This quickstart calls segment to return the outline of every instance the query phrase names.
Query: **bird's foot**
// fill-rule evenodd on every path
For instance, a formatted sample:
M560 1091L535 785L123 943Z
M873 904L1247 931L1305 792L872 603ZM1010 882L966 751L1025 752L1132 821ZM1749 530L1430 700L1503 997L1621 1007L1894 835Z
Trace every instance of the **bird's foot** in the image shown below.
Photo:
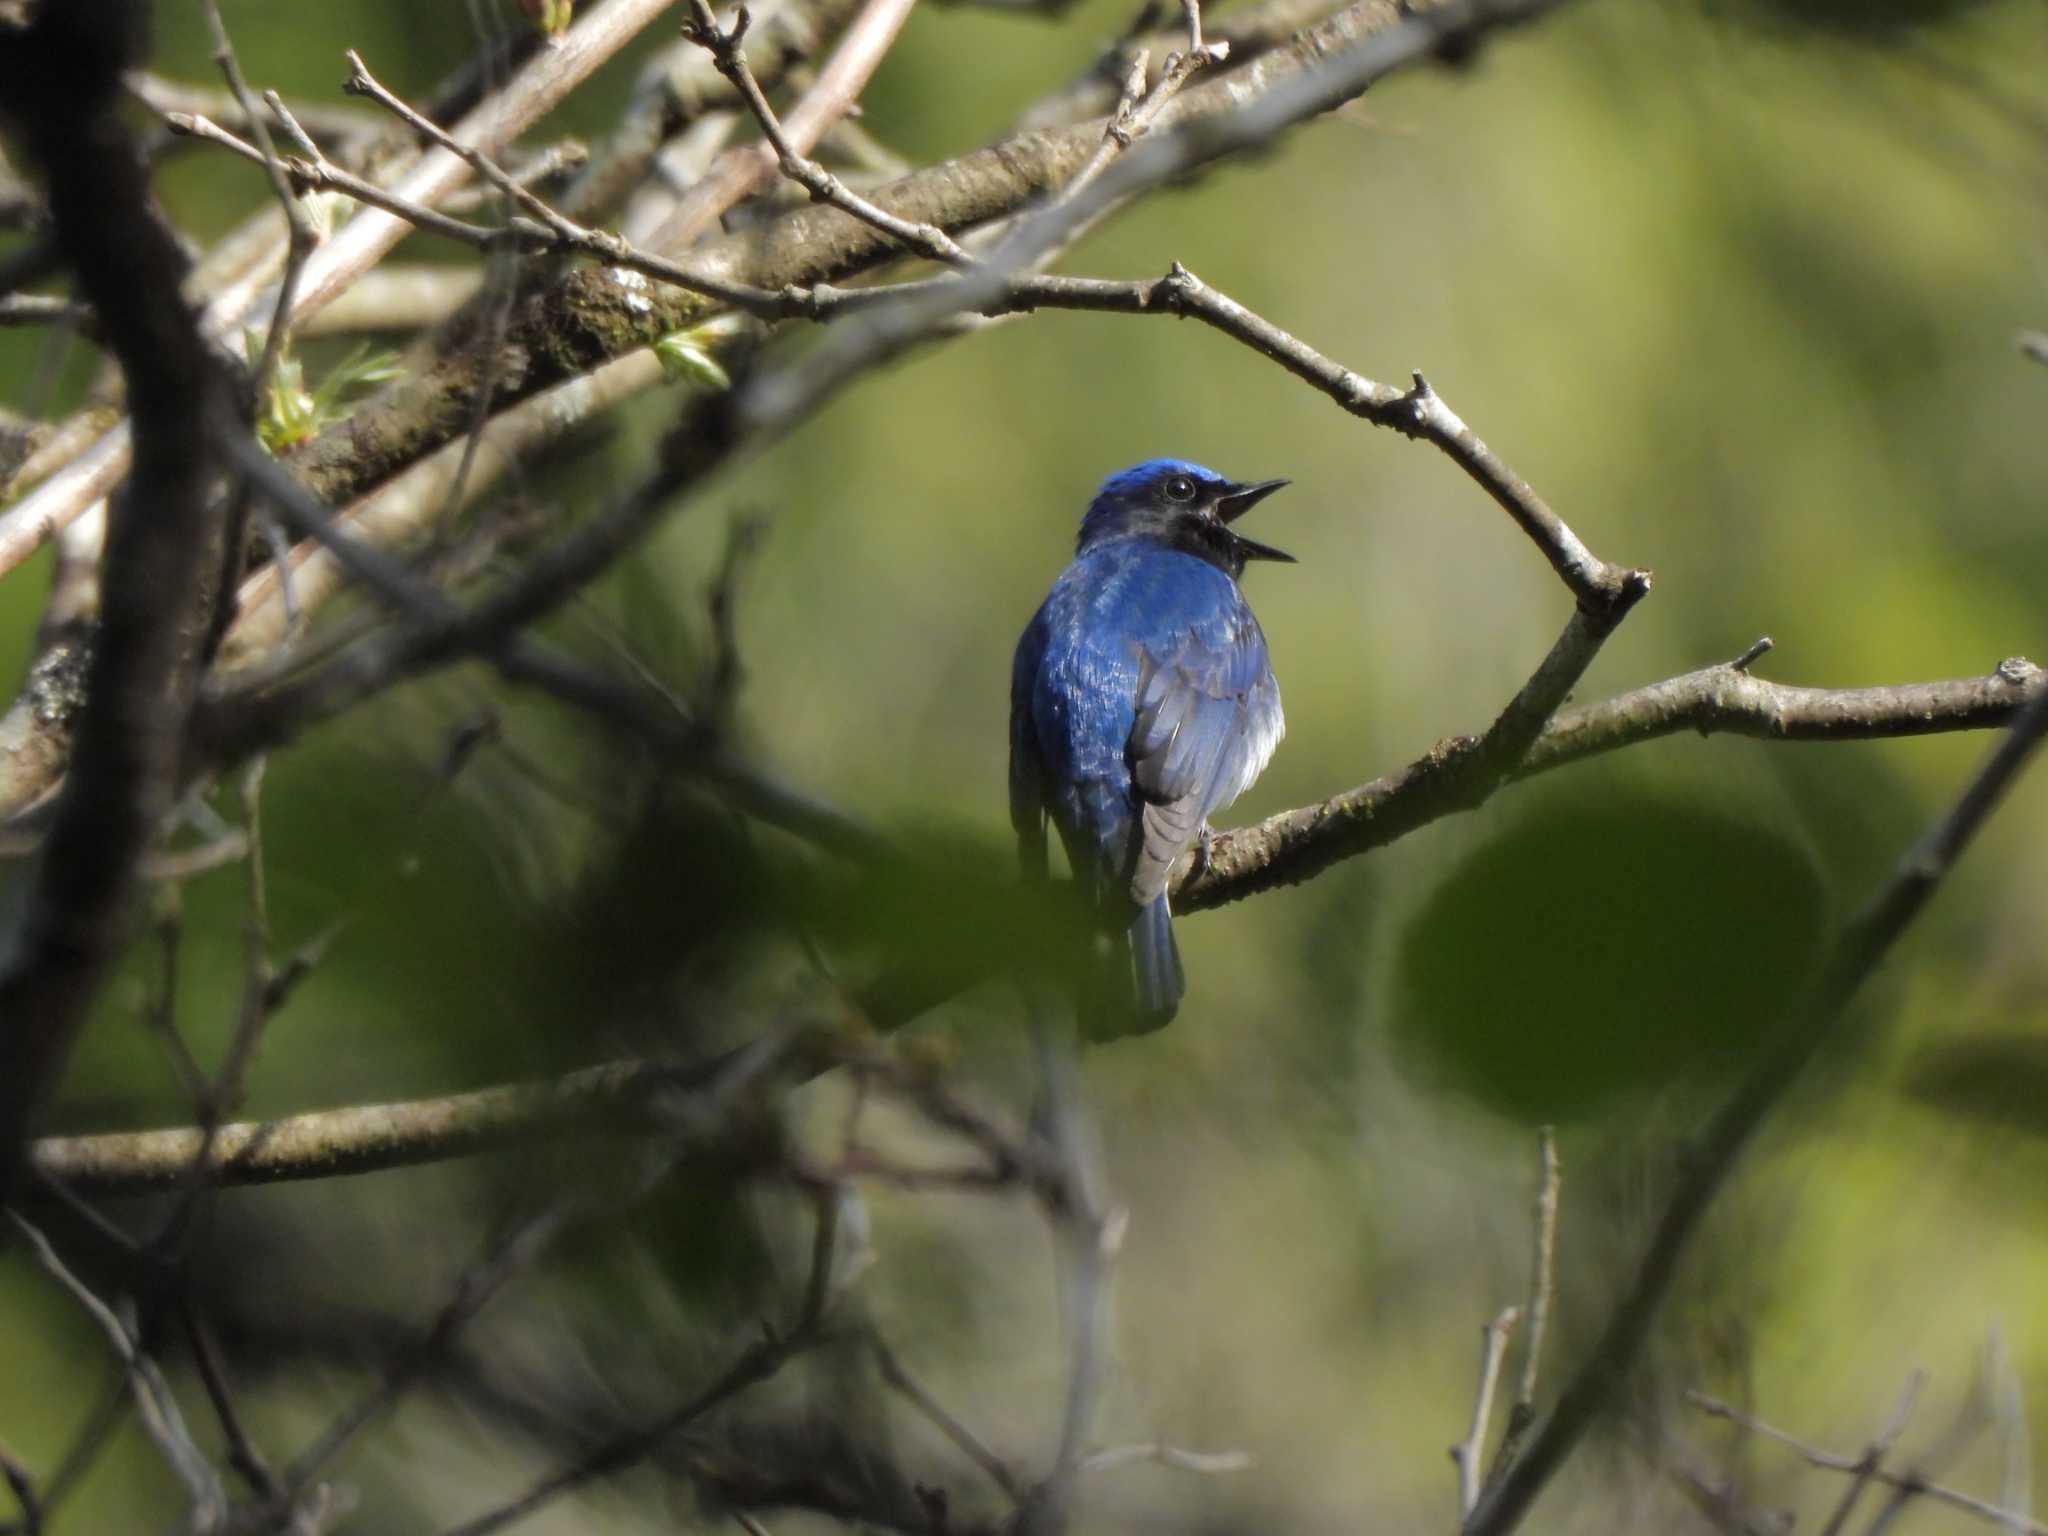
M1213 846L1216 835L1205 819L1198 831L1194 848L1194 857L1187 879L1191 882L1204 877L1213 866Z

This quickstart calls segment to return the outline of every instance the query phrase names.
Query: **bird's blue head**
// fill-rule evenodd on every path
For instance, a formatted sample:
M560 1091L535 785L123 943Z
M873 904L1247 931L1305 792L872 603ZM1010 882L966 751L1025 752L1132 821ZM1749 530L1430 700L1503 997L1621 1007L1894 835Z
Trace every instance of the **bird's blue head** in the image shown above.
M1082 522L1077 543L1080 553L1109 540L1132 538L1153 540L1196 556L1238 577L1250 559L1292 562L1291 555L1236 534L1230 525L1249 508L1288 483L1284 478L1252 483L1233 482L1200 465L1177 459L1153 459L1112 475L1101 485Z

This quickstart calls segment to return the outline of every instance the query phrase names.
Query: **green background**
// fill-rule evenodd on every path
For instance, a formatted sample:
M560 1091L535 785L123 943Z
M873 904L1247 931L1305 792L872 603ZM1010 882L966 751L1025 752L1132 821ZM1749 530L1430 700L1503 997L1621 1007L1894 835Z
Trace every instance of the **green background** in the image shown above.
M2048 649L2048 375L2011 338L2048 320L2048 27L2038 6L1583 4L1486 47L1468 67L1410 72L1267 152L1145 203L1076 250L1064 270L1128 278L1188 267L1351 368L1399 384L1413 367L1607 559L1653 567L1657 584L1584 680L1585 701L1777 642L1759 675L1831 687L1967 676ZM1553 774L1302 887L1178 921L1192 995L1170 1031L1090 1057L1087 1086L1129 1222L1103 1436L1251 1450L1257 1468L1224 1483L1138 1468L1093 1485L1103 1530L1167 1511L1223 1529L1447 1529L1481 1323L1523 1292L1535 1124L1558 1122L1567 1173L1551 1382L1589 1342L1651 1224L1683 1136L1786 1011L1826 940L1973 770L1984 737L1820 746L1678 736ZM591 606L666 673L691 675L730 515L757 510L770 526L742 590L740 738L756 760L868 820L1010 863L1004 788L1008 655L1102 474L1157 453L1294 481L1253 530L1301 559L1248 576L1285 693L1290 737L1231 822L1325 797L1489 722L1564 624L1569 599L1527 540L1440 454L1359 422L1247 350L1197 325L1049 313L961 339L876 375L676 517ZM341 925L324 961L267 1035L248 1106L258 1115L492 1083L656 1039L693 1042L782 984L789 945L736 931L801 859L664 798L580 723L466 672L405 689L274 758L265 798L276 939L286 949ZM1860 1004L1857 1028L1781 1115L1693 1249L1633 1402L1816 1526L1840 1481L1726 1437L1670 1397L1698 1384L1836 1450L1861 1446L1916 1366L1933 1377L1906 1451L1936 1442L1998 1332L2048 1448L2048 969L2048 784L2025 782ZM371 1377L376 1350L293 1353L294 1310L424 1324L504 1213L560 1169L545 1157L225 1196L198 1265L244 1317L255 1433L284 1457ZM683 1192L521 1282L477 1338L495 1366L602 1380L628 1418L693 1391L791 1249L792 1213ZM875 1191L863 1301L966 1419L1022 1458L1050 1447L1062 1372L1050 1256L1024 1207ZM864 97L868 130L920 163L976 147L1093 58L1125 15L1087 2L1055 21L927 6ZM510 1495L554 1457L426 1390L344 1462L358 1530L431 1531ZM423 91L471 46L465 8L339 1L326 7L224 6L250 77L293 96L336 100L348 45L397 90ZM0 1257L0 1436L31 1468L49 1468L108 1380L102 1339L16 1250ZM57 1120L82 1129L178 1120L177 1084L142 1021L157 969L144 945L83 1039ZM240 880L223 872L187 889L179 1016L206 1061L228 1036L239 967ZM1617 1436L1566 1472L1534 1529L1673 1528L1692 1516ZM963 1040L963 1076L1021 1110L1030 1092L1015 1003L984 987L918 1027ZM540 503L591 506L634 478L677 401L663 396L522 489ZM176 1490L131 1427L61 1522L76 1530L162 1526ZM267 195L251 168L189 152L165 169L165 200L188 231L216 233ZM88 372L31 332L0 331L6 401L63 401ZM634 1479L535 1521L532 1530L653 1529L685 1516ZM544 131L600 134L631 86L633 59L604 70ZM203 81L209 52L192 7L161 6L158 68ZM437 788L448 731L496 700L506 737ZM27 570L0 589L7 667L23 663L42 594ZM2001 1435L1992 1430L1936 1470L1995 1497ZM799 1114L829 1128L840 1100L819 1088Z

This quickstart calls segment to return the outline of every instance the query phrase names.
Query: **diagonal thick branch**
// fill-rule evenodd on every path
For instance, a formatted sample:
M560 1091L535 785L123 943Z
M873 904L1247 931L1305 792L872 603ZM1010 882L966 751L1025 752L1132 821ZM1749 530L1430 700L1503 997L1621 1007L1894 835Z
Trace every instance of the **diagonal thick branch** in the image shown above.
M109 1L39 11L36 24L0 43L0 92L45 173L59 244L120 363L133 413L134 475L110 522L104 565L104 616L92 656L70 773L0 988L0 1199L15 1185L30 1120L60 1071L104 969L124 942L140 863L176 783L206 628L207 597L221 570L222 511L214 500L207 428L231 408L227 384L179 293L187 263L176 237L151 200L146 166L119 115L121 51L140 23L131 7Z

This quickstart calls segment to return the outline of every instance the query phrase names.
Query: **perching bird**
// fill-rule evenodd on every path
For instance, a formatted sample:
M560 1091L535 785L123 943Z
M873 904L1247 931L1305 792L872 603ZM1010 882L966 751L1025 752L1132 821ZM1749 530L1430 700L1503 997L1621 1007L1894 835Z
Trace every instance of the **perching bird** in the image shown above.
M1012 667L1010 810L1027 876L1046 873L1046 817L1057 826L1077 880L1089 892L1108 938L1116 995L1081 1009L1089 1034L1102 1038L1157 1028L1172 1019L1187 986L1171 927L1166 884L1177 859L1199 841L1206 853L1207 819L1248 789L1269 761L1285 730L1281 701L1262 632L1236 583L1248 561L1294 558L1239 535L1229 525L1286 480L1238 484L1187 461L1157 458L1105 480L1081 523L1076 554L1020 638Z

